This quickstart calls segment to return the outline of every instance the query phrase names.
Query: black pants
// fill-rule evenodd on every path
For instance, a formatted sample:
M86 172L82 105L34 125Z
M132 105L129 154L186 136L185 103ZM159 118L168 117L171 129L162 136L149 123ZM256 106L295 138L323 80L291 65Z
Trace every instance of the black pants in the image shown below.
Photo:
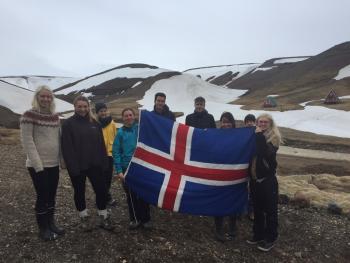
M264 239L269 242L272 242L276 240L278 236L278 184L276 176L271 176L273 177L266 178L263 182L259 183L255 181L251 181L250 185L253 203L254 211L254 223L253 227L254 237L259 240Z
M49 209L53 209L55 206L55 202L56 194L59 178L59 166L54 167L44 168L45 170L37 173L32 167L27 168L32 179L33 183L36 193L36 198L35 209L38 214L46 213Z
M236 226L237 216L235 215L230 215L232 216L227 216L227 217L229 221L229 234L231 235L235 235L236 230ZM221 232L222 233L224 225L224 221L226 217L221 216L217 216L213 218L215 219L214 220L216 229L217 232Z
M107 202L111 201L112 200L112 196L110 190L112 181L113 171L113 167L114 163L113 158L114 157L108 156L108 171L107 169L104 173L106 182L107 198Z
M74 197L75 205L78 211L82 211L86 209L85 191L86 185L86 178L89 178L91 184L96 196L96 205L99 210L103 210L106 209L107 198L107 194L105 180L103 172L101 167L92 167L87 170L81 171L79 175L69 175L74 189Z
M150 208L148 203L147 203L142 199L135 193L124 183L123 184L123 188L126 194L130 221L135 221L143 223L150 221Z

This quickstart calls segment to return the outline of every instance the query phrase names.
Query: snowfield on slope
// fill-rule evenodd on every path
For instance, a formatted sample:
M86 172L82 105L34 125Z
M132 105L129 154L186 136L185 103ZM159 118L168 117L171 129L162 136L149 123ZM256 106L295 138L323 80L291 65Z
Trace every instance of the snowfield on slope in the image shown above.
M24 112L32 107L31 105L34 93L33 91L17 87L0 81L0 90L1 94L0 101L0 105L8 108L15 113L19 114L23 114ZM69 103L62 100L55 98L56 108L56 112L63 112L73 110L73 105Z
M210 84L192 75L184 74L171 77L172 78L157 81L152 86L145 94L144 98L138 102L147 110L153 110L154 100L154 94L157 92L164 92L167 96L166 102L172 111L184 112L184 116L177 118L177 121L184 123L186 115L194 112L194 104L193 100L198 96L203 96L206 100L206 109L212 114L217 121L225 110L232 113L237 120L243 120L246 114L250 113L257 116L267 111L255 110L244 110L240 109L241 105L226 104L235 100L246 92L245 90L239 90L229 89ZM320 134L341 137L350 138L350 116L349 112L327 108L320 106L307 106L302 110L297 110L281 112L275 111L269 111L279 126Z
M170 70L163 69L159 68L155 69L149 68L134 68L126 67L112 70L104 73L89 77L86 79L81 81L74 85L62 90L56 92L56 94L62 94L66 95L70 93L75 93L82 90L85 90L91 87L99 85L107 81L117 78L146 78L158 75L159 73L170 71Z

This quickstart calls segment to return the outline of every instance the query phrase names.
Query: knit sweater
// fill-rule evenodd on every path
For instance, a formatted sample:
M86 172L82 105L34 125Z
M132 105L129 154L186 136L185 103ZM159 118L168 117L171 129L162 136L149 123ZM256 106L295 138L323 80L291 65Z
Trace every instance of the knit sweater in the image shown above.
M60 122L58 114L50 114L40 113L34 110L29 110L24 113L20 119L21 141L25 152L27 156L26 165L28 167L33 167L36 172L42 171L45 167L54 167L59 165L60 145Z

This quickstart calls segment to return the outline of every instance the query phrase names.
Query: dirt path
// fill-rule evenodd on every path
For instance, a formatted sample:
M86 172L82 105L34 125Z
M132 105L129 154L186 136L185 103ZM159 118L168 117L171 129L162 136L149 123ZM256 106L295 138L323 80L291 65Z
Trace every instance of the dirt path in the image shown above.
M279 149L278 154L298 157L302 157L318 159L336 160L339 161L349 161L350 163L350 154L344 153L326 151L318 150L305 149L289 147L290 146L281 146Z

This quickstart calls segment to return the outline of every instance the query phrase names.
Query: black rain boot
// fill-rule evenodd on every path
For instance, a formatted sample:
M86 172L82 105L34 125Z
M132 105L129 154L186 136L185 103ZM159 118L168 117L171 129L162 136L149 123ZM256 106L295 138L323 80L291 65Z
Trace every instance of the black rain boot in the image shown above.
M229 216L229 239L232 240L236 237L236 221L237 219L235 215L233 216Z
M49 208L48 211L48 225L50 230L58 235L63 235L65 232L65 230L57 226L56 227L54 215L55 209L53 208Z
M215 220L215 236L218 241L223 242L225 241L224 233L223 232L223 217L216 217L214 218Z
M51 241L57 239L57 234L53 232L49 229L48 222L48 217L47 213L43 213L45 214L36 214L37 223L39 228L39 238L45 241Z

